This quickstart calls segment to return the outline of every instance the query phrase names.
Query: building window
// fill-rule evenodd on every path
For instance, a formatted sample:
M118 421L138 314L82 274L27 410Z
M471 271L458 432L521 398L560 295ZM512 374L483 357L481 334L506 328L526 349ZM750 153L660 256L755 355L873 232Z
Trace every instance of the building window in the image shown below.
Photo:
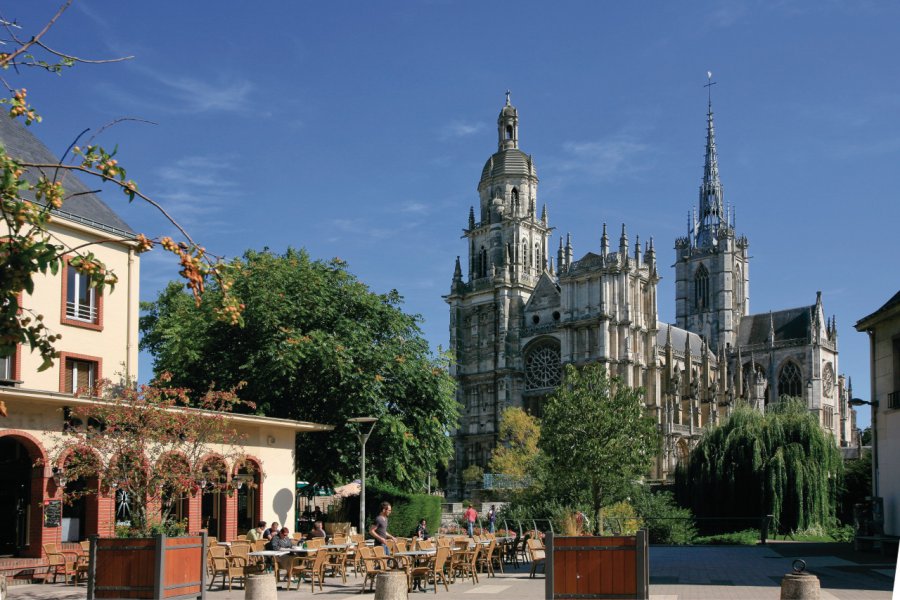
M788 396L796 398L803 398L803 385L801 372L796 363L792 361L788 361L782 366L778 381L778 389L779 399L784 396Z
M98 364L94 361L71 358L65 358L64 384L63 392L70 393L74 393L85 390L91 391L96 386L98 375Z
M14 355L4 357L0 357L0 380L14 380L13 363Z
M559 385L561 378L561 363L559 345L552 343L543 343L527 353L525 360L526 390L552 388Z
M823 426L828 429L833 429L834 425L834 408L831 406L824 406L823 409Z
M823 393L826 398L831 398L833 395L835 379L832 365L830 362L825 364L822 377L823 383Z
M697 269L694 280L695 290L695 304L698 309L704 309L709 308L709 275L707 270L703 264Z
M66 314L67 318L95 323L98 315L96 297L96 289L88 285L89 279L72 267L67 266L67 283Z

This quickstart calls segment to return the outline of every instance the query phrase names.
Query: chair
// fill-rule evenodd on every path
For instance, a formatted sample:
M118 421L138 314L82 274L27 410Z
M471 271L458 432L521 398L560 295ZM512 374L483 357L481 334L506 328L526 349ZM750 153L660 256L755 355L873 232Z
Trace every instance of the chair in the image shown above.
M342 549L337 548L325 550L320 550L319 553L324 553L326 557L324 569L329 570L331 576L336 576L339 572L342 577L342 582L346 585L347 564L350 550L346 547Z
M353 534L349 536L351 542L355 544L362 543L364 543L365 539L365 538L364 534Z
M89 568L90 541L81 541L79 543L81 548L81 552L76 559L75 570L76 568L75 581L76 586L83 578L86 582L88 576Z
M317 549L326 544L324 538L314 538L312 539L306 540L306 547L309 549Z
M501 555L499 554L496 540L492 539L487 547L483 549L479 556L478 563L479 570L482 572L487 572L489 577L495 576L494 568L493 567L496 563L499 567L502 574L503 571Z
M333 544L338 545L346 545L348 542L348 537L343 534L335 534L333 538Z
M299 542L303 540L303 534L298 532L295 532L291 534L292 539Z
M323 588L324 569L328 555L327 551L317 551L313 556L294 557L287 571L287 589L290 590L295 576L297 576L297 586L299 591L299 586L300 578L307 576L310 578L311 588L311 592L315 593L315 584L318 583L321 592Z
M365 572L364 579L360 593L365 592L366 584L370 579L372 583L370 589L374 589L375 581L378 574L388 572L383 562L383 548L379 546L377 548L382 550L382 557L377 556L376 549L370 548L361 543L358 550L363 562Z
M412 582L417 579L424 579L426 586L429 582L433 583L435 593L437 593L437 585L439 581L444 584L446 591L449 591L448 582L448 577L445 571L445 567L450 556L451 552L449 547L444 546L437 549L434 557L431 558L426 565L412 567L408 574L409 581L408 586L412 588Z
M458 556L455 566L454 581L457 574L462 578L470 575L473 584L478 583L477 564L480 547L477 543L473 548L457 552Z
M224 589L227 577L228 583L228 589L231 591L234 579L239 579L243 585L244 579L246 574L247 560L245 557L235 556L229 557L218 551L218 547L209 549L209 561L211 565L212 576L210 582L209 589L211 590L218 575L222 574L222 588Z
M430 550L434 549L434 543L430 540L416 540L416 548L420 550Z
M533 578L535 575L537 566L540 565L544 568L544 572L546 572L545 557L545 551L543 546L540 541L533 538L527 540L527 547L531 563L531 567L529 577Z
M47 555L48 563L47 577L44 578L44 584L52 573L56 584L59 573L64 576L64 582L68 583L68 579L71 575L74 585L76 576L76 564L78 560L78 555L75 551L60 550L55 543L43 544L43 551Z

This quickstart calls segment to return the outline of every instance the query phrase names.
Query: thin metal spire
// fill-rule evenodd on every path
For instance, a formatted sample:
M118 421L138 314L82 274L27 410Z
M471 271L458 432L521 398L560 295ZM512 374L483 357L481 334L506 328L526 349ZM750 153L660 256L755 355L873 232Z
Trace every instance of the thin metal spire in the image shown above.
M707 71L708 82L705 86L708 90L707 137L706 142L704 172L699 192L699 219L696 243L700 246L705 246L715 244L718 230L724 218L723 199L723 188L719 177L715 131L711 101L711 86L716 84L712 79L712 73Z

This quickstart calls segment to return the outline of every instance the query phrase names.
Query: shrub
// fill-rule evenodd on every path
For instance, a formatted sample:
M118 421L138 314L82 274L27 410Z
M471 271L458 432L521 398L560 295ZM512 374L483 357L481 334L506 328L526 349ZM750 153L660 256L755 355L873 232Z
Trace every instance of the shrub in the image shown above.
M643 523L632 506L625 501L621 501L601 509L599 514L600 528L601 535L634 535L637 531L643 527Z
M707 536L703 536L695 538L694 543L700 545L756 545L759 541L759 530L755 529L749 529L741 531Z
M632 503L638 515L642 518L648 531L650 544L691 544L697 536L697 531L692 513L689 509L678 506L671 492L653 492L645 488L638 488L633 494L633 499Z
M413 534L420 519L426 518L430 532L437 532L441 523L441 497L423 494L411 494L389 485L377 482L367 482L366 489L366 533L376 517L380 512L380 504L385 501L390 502L392 506L392 513L389 519L389 532L398 536L409 536ZM359 496L353 496L343 500L346 514L359 515ZM350 519L355 523L357 519Z

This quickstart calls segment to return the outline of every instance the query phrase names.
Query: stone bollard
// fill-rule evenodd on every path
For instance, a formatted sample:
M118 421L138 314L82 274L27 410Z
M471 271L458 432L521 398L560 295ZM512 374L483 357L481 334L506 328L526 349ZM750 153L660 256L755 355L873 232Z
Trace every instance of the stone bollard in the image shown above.
M277 595L276 580L272 574L246 575L245 596L245 600L277 600Z
M6 600L7 596L7 579L6 575L0 575L0 600Z
M784 576L781 583L781 600L820 600L820 582L816 576L805 571L806 563L801 560L795 560L793 566L793 571Z
M395 572L387 572L376 575L375 600L406 600L408 597L408 582L405 572L399 571Z

